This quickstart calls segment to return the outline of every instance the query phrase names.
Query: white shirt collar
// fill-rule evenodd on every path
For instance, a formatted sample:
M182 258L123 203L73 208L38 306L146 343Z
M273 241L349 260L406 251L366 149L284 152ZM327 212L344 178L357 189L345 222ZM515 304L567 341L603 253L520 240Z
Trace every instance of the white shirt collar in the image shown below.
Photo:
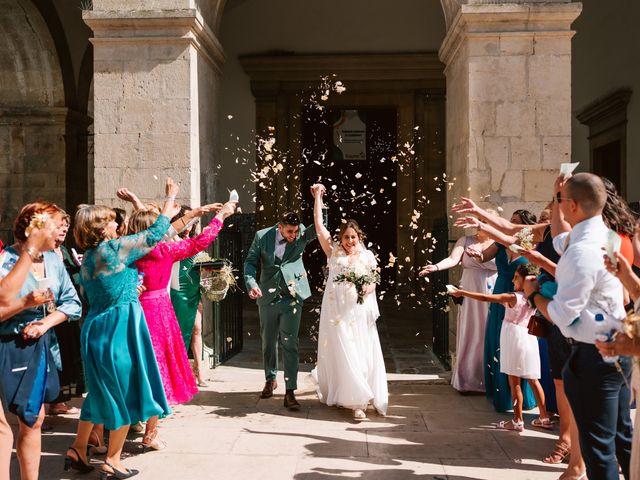
M571 243L576 243L584 240L588 240L595 230L600 232L608 230L601 215L597 215L586 219L576 224L572 229L570 233Z

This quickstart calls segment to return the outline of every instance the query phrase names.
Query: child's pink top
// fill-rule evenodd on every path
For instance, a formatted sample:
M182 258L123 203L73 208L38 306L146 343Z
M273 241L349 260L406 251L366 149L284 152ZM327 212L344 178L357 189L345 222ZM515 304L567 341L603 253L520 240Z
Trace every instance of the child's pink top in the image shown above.
M530 317L535 313L535 309L532 309L528 304L526 298L522 292L513 292L516 297L516 304L511 308L507 305L505 309L504 321L527 328Z

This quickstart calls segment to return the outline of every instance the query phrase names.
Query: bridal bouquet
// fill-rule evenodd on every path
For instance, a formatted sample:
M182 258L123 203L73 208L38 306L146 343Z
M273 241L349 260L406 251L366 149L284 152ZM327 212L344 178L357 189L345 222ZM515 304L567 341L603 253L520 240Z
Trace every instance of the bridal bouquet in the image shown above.
M334 283L350 283L355 286L357 294L357 304L364 304L364 286L368 284L380 284L380 274L376 269L365 267L357 264L356 266L345 268L341 274L337 275L334 279Z

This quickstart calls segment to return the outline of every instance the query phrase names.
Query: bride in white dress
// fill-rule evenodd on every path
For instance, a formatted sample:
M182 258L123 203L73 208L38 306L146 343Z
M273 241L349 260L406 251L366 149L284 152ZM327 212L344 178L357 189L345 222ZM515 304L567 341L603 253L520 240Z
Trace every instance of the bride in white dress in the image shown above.
M317 365L312 374L317 383L317 391L320 401L330 406L337 406L352 409L354 421L365 420L367 405L371 402L379 414L385 415L388 407L388 393L386 373L376 323L379 314L374 284L364 285L364 300L362 304L357 303L356 287L351 283L335 283L334 278L347 270L366 272L377 267L373 253L365 248L363 235L357 223L353 219L343 223L339 235L339 242L334 242L322 219L322 197L327 189L320 183L310 187L314 198L314 222L319 241L328 259L329 272L324 292L320 318Z

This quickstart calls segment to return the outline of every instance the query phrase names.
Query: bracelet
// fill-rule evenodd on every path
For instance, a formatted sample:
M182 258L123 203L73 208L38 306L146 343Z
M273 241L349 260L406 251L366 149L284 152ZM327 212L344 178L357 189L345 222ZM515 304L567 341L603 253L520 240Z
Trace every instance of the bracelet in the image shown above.
M176 197L175 195L171 196L167 196L165 197L165 201L175 201Z
M28 254L32 261L39 261L42 259L43 255L42 253L38 251L35 247L30 247L26 249L26 253Z
M436 271L440 271L440 269L438 265L437 264L433 265L436 267Z

